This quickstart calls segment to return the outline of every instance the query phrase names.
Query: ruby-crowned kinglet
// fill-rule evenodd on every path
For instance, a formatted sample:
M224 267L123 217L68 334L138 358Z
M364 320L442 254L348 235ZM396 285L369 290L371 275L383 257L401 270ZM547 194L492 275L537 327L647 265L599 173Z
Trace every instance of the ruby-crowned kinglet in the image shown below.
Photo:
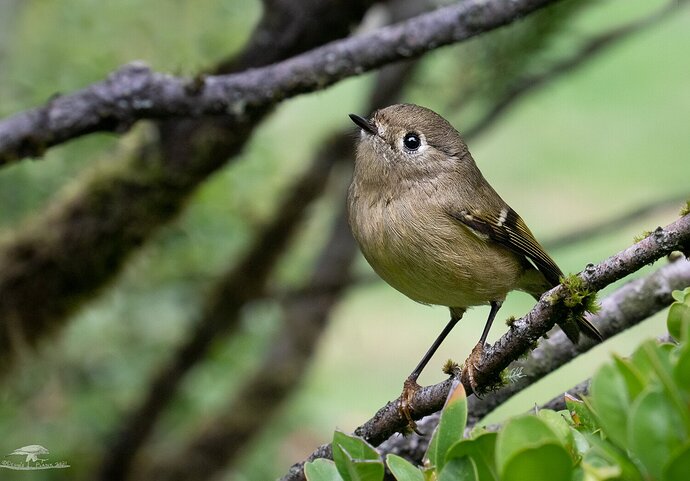
M438 347L470 306L491 305L491 310L483 332L470 359L480 358L492 321L509 291L516 290L527 292L537 299L546 291L558 284L563 273L537 241L523 220L491 187L480 172L459 133L443 118L427 108L408 104L399 104L375 111L370 120L351 114L351 119L361 130L352 182L348 192L349 221L353 233L366 259L380 277L400 292L420 303L449 306L452 319L405 382L401 408L413 427L408 403L418 386L416 380ZM580 330L588 337L601 341L600 333L584 318L577 322L561 321L560 325L572 343L578 343ZM467 362L465 368L474 388L474 362Z

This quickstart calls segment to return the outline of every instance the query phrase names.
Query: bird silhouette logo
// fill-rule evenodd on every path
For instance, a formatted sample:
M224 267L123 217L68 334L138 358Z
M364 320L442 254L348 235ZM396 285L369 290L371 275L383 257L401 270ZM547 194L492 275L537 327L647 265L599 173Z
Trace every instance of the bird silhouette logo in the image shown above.
M26 463L33 462L37 462L40 458L37 456L41 455L48 455L49 453L48 449L40 445L29 445L16 449L7 455L26 455Z
M5 459L9 456L26 456L25 462L12 462L8 460L4 460L0 461L0 468L4 468L14 470L36 470L68 468L70 465L64 461L54 462L50 462L44 457L39 457L44 455L46 456L50 454L49 450L41 445L36 444L20 447L5 455Z

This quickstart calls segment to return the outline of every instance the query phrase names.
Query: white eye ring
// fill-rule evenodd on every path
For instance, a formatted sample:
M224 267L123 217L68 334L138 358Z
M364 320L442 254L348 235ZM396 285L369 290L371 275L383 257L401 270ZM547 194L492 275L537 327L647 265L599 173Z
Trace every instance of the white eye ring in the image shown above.
M416 151L420 148L422 144L422 140L420 136L413 132L409 132L404 135L403 140L403 147L409 151Z

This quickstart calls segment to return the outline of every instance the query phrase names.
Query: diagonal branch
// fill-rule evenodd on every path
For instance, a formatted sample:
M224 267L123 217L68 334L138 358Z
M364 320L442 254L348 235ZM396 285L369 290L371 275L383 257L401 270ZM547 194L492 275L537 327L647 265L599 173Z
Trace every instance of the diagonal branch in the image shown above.
M567 297L567 290L562 284L545 293L530 313L512 324L511 329L492 346L486 348L477 369L480 374L478 381L479 386L486 386L504 369L530 349L533 343L549 331L565 310L562 301ZM686 251L690 250L690 213L663 228L659 227L646 238L596 265L590 264L578 275L587 289L597 291L676 250ZM367 422L355 430L355 434L375 445L379 445L396 432L402 432L408 422L397 409L401 400L397 399L386 404ZM435 385L424 387L416 393L412 402L414 419L419 419L440 410L445 402L452 378ZM284 480L301 479L302 463L298 463L291 468ZM331 457L330 445L323 445L308 458ZM607 326L597 325L604 337L612 335ZM464 386L468 393L474 392L468 380L463 379ZM583 345L592 341L583 341Z
M267 224L257 236L252 246L236 265L223 275L214 287L201 316L186 339L173 355L172 360L155 376L143 401L127 418L109 450L101 468L100 480L115 480L124 479L139 448L147 439L160 415L174 396L186 374L203 358L216 340L235 331L238 326L242 307L252 300L262 296L268 279L275 265L284 251L311 203L321 194L336 158L321 154L295 183L271 222Z
M393 62L417 56L436 48L468 39L482 33L510 23L557 0L467 0L423 14L404 22L369 33L335 42L270 66L249 70L238 74L210 76L194 80L153 72L141 63L132 63L111 74L107 79L71 94L52 99L47 105L17 114L0 122L0 165L15 161L22 157L39 155L47 148L96 131L125 131L137 120L222 115L238 121L247 116L262 111L289 97L324 88L342 79L363 73Z
M690 284L690 260L678 260L660 268L647 276L626 283L601 301L601 310L589 319L600 328L603 335L607 339L649 318L673 302L672 291L685 288ZM469 398L468 428L475 425L484 417L513 396L593 347L593 343L582 343L574 346L562 332L558 332L542 342L526 359L521 359L510 364L509 369L518 369L522 374L518 380L484 396L481 400L475 396ZM384 454L391 452L403 456L412 461L420 462L428 444L428 436L420 437L414 434L406 437L394 436L379 446L379 451ZM418 424L423 433L431 433L438 421L438 413L423 418Z
M356 248L343 211L338 215L331 236L317 264L308 286L326 284L330 286L330 290L287 301L284 308L283 327L272 342L262 364L222 412L206 422L204 428L178 452L162 460L147 464L135 479L155 479L165 481L180 481L192 479L210 479L247 449L250 442L262 429L299 382L325 328L331 311L348 284L350 264L356 253Z

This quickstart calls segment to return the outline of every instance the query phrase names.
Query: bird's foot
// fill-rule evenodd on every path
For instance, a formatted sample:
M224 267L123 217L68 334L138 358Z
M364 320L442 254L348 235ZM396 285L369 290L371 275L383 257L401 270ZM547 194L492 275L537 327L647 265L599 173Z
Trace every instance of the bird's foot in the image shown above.
M399 410L401 414L408 422L408 427L417 434L421 436L422 434L419 430L416 423L411 416L411 406L412 400L415 394L421 387L414 378L409 377L405 380L402 393L400 397L400 401Z
M481 397L482 392L479 388L479 385L476 378L478 374L482 372L478 367L482 359L484 351L484 345L480 341L473 349L465 363L461 378L463 382L468 381L476 397Z

